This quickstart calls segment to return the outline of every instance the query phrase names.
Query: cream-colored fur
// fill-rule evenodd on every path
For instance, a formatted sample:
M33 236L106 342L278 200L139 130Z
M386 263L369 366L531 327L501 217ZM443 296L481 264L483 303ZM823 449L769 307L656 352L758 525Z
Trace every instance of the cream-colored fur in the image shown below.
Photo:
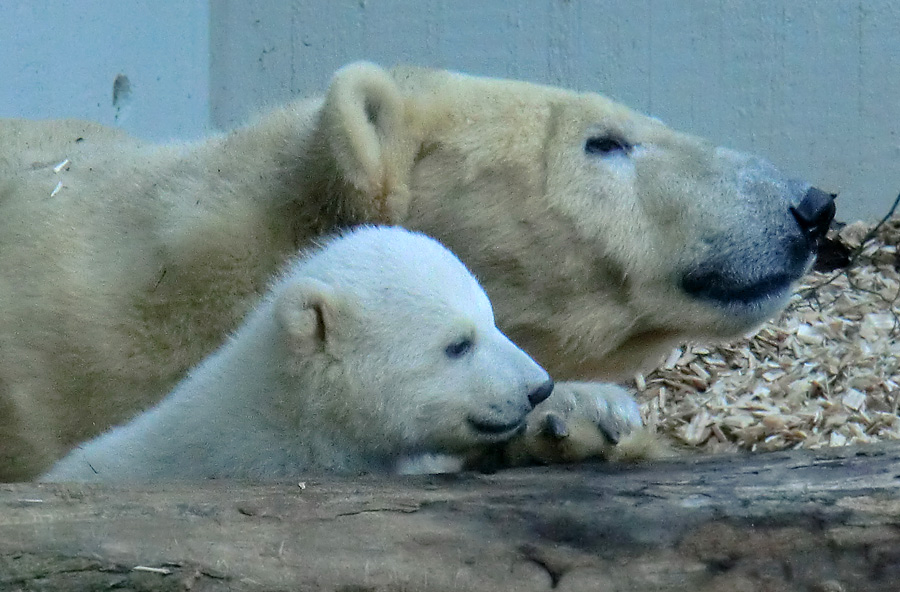
M395 228L363 228L329 242L322 250L292 265L227 344L201 364L159 404L127 424L77 447L42 478L47 481L124 482L214 478L268 480L297 478L311 471L352 472L408 472L419 457L440 454L466 456L474 450L504 442L522 428L533 404L544 400L554 387L547 373L496 329L489 299L469 272L450 252L428 237Z
M577 462L587 458L633 462L665 458L672 455L672 449L652 429L642 425L639 408L629 392L618 386L609 384L570 382L564 384L553 393L554 405L542 405L527 418L526 429L499 448L502 465L556 464ZM480 460L476 458L473 464L477 467Z
M448 245L476 274L495 304L499 326L558 379L606 379L627 373L682 338L727 338L759 323L783 306L792 282L805 271L812 253L789 210L810 186L785 180L771 165L678 132L596 94L446 72L401 68L389 73L371 64L355 64L338 71L324 97L291 103L234 132L186 145L149 146L95 124L71 121L44 122L0 121L0 480L32 477L75 445L157 402L189 369L217 347L261 295L269 277L296 249L333 230L361 222L387 222L422 230Z

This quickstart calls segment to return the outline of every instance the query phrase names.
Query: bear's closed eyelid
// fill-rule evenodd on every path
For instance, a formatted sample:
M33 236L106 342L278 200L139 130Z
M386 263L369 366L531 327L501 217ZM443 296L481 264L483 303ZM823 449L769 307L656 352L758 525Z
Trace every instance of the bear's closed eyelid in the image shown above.
M472 351L475 346L474 338L468 336L454 341L445 347L445 354L452 359L457 359L461 358Z
M600 134L589 137L586 141L584 147L585 152L589 154L609 155L614 154L627 154L636 146L620 136L615 134Z

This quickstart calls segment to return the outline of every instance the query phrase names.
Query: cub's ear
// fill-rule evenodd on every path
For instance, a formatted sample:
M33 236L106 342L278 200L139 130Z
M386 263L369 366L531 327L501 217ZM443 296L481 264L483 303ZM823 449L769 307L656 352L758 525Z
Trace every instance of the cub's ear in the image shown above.
M333 288L319 281L311 279L305 279L288 284L274 302L276 321L284 334L291 352L299 356L325 351L333 355L337 353L336 342L347 328L349 320L346 304Z
M343 196L352 202L346 204L374 221L396 225L405 219L408 208L408 180L416 148L402 93L394 81L384 69L369 63L361 62L346 66L335 73L322 108L319 132L337 167L337 176L358 195Z

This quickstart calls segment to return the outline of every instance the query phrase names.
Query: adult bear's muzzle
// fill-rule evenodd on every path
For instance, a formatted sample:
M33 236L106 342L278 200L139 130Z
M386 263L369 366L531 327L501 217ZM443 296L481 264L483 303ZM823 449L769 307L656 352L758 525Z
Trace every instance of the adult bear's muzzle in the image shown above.
M764 223L760 228L752 224L742 227L733 222L729 233L722 233L709 240L710 249L706 257L681 277L681 288L690 296L721 306L727 306L732 314L746 314L752 317L766 316L777 308L772 306L773 300L783 299L791 285L809 270L816 254L818 245L825 236L835 213L834 195L795 180L782 183L753 183L744 188L744 194L756 198L757 211L765 212L765 216L754 217L755 221ZM776 202L769 190L774 187L797 188L796 197L780 208L772 207Z
M834 201L837 195L827 193L814 187L810 187L801 200L796 206L790 206L790 210L800 227L811 243L816 244L825 236L835 215L836 207Z

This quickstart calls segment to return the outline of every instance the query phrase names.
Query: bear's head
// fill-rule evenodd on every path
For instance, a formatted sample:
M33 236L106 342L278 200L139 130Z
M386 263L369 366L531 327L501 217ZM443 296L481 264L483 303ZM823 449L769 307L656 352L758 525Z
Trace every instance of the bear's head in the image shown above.
M296 377L300 411L331 430L342 431L341 441L363 445L369 453L465 452L480 446L506 440L524 428L527 414L550 394L554 385L546 372L496 328L490 301L474 277L454 255L431 238L398 228L362 227L335 239L293 269L277 292L276 317L286 336L289 375Z
M732 337L755 327L784 307L794 283L809 269L818 243L834 215L833 197L801 181L788 179L767 162L676 131L597 94L573 92L521 82L480 78L442 71L400 68L389 74L374 65L355 64L338 72L321 107L318 127L326 152L315 156L342 180L340 195L332 197L347 219L376 219L420 230L441 240L476 273L494 303L499 326L558 378L601 378L622 375L681 339Z

